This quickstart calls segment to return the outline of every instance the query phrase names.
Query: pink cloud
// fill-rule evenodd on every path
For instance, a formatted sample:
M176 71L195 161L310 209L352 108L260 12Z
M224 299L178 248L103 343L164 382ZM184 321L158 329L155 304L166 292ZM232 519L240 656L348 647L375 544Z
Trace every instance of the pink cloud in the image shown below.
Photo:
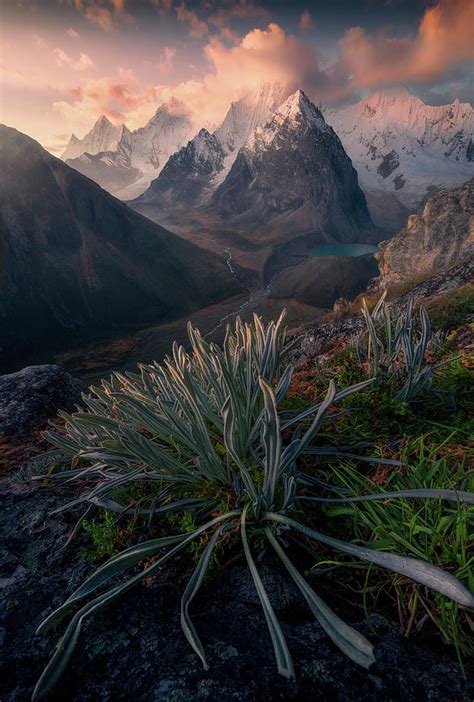
M94 62L87 53L80 52L79 57L77 60L72 59L65 51L60 48L54 48L53 53L59 66L63 66L66 65L76 71L84 71L94 67Z
M432 81L442 76L446 70L474 56L474 43L472 35L474 24L474 3L470 0L438 0L437 4L427 9L421 21L416 36L393 37L381 32L373 36L368 35L362 27L355 27L348 30L341 41L342 55L341 64L350 76L353 84L359 87L370 87L411 80L418 81Z
M313 28L313 24L311 15L308 10L305 10L302 14L300 18L299 25L301 29L305 30L309 30Z
M176 8L177 18L179 22L190 22L190 28L188 34L191 37L196 38L200 38L208 33L208 27L207 23L199 19L195 11L194 10L190 10L186 7L184 2L180 2L182 3Z
M80 35L73 27L69 27L66 32L66 33L70 38L75 39L79 38L80 36Z
M161 55L158 65L158 69L161 74L166 75L171 71L172 67L173 61L176 55L176 49L172 47L165 46Z
M108 32L113 30L116 20L120 18L128 21L132 20L131 16L126 12L125 8L126 0L72 0L76 9L91 22L99 25L103 30Z

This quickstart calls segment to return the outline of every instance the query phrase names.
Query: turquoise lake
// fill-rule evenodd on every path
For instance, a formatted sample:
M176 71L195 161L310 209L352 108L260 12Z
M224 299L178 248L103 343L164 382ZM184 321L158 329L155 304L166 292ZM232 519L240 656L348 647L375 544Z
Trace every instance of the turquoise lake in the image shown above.
M366 244L329 244L327 245L318 245L312 248L311 252L313 256L320 257L336 256L357 257L366 254L378 252L378 246Z

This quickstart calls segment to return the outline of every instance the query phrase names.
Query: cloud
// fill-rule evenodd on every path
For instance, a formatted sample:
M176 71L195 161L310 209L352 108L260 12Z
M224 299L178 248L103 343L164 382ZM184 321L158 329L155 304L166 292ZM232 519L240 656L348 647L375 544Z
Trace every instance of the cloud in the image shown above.
M219 123L223 118L231 102L239 99L250 90L257 88L264 82L278 82L292 89L303 88L316 102L338 100L347 94L348 86L338 73L321 69L314 48L287 33L277 23L270 23L266 29L254 29L241 38L232 36L233 41L230 45L219 36L210 36L203 50L209 66L208 72L200 79L191 79L175 85L141 85L133 73L122 68L117 76L83 81L81 85L70 89L65 99L55 102L54 109L73 124L89 128L102 113L114 122L125 122L130 129L142 126L153 114L161 103L175 97L185 103L198 128L207 123ZM160 59L164 76L170 67L175 55L173 47L165 47Z
M73 27L69 27L66 32L66 33L70 38L75 39L79 38L80 36L80 35Z
M94 62L87 53L80 52L79 59L75 60L70 57L65 51L60 48L54 48L53 53L59 66L63 66L66 65L76 71L84 71L94 67Z
M313 28L313 24L311 15L308 10L305 10L302 14L300 18L299 25L300 28L304 30L310 30Z
M171 11L173 7L173 0L150 0L151 4L159 9L160 13L161 14L165 14Z
M152 85L141 86L132 70L120 67L116 76L112 76L85 80L80 86L71 86L64 91L69 100L61 100L53 102L53 109L70 123L79 127L88 128L99 116L103 114L116 123L127 122L131 129L142 125L154 112L161 101L159 91Z
M125 9L126 0L72 0L74 7L87 19L93 23L97 24L105 31L109 32L113 30L116 20L121 19L131 21L132 19Z
M438 79L449 69L474 56L474 42L472 38L472 28L474 24L474 3L470 0L439 0L436 5L428 8L425 12L415 36L391 37L385 32L380 32L373 36L368 35L362 27L355 27L348 30L340 42L342 51L341 66L351 78L353 85L366 88L409 81L428 82Z
M167 74L171 71L174 58L176 55L176 49L172 47L165 46L159 60L158 67L160 74Z
M270 15L269 11L265 8L259 5L255 4L249 0L239 0L239 1L226 8L221 7L217 12L209 16L208 21L211 24L220 27L225 27L233 18L248 19L256 17L266 17Z
M176 9L178 22L190 22L190 28L188 32L188 35L193 38L200 38L208 33L208 27L207 23L199 19L195 11L193 10L189 10L185 5L183 1Z

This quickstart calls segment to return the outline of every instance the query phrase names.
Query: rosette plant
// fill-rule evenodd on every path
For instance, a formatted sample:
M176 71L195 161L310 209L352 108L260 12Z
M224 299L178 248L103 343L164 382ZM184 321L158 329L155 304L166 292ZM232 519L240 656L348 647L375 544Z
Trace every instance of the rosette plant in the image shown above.
M282 318L265 326L257 316L251 325L237 320L234 331L228 330L222 347L205 341L199 331L189 326L190 352L176 345L162 364L141 365L140 374L116 375L83 397L86 410L63 415L65 429L48 433L59 467L69 460L70 468L53 471L53 479L79 478L89 486L82 496L63 508L84 505L86 514L93 509L105 509L122 514L141 514L152 524L167 512L192 512L196 526L191 532L173 534L141 542L115 555L97 569L66 601L43 621L37 632L44 633L69 616L70 620L34 691L34 699L42 698L57 681L72 654L85 620L117 602L119 598L205 534L208 538L181 598L181 625L188 641L207 669L206 653L190 616L190 606L204 578L214 550L231 531L233 548L242 548L262 606L274 650L278 672L289 679L294 676L292 658L279 623L265 589L254 558L256 534L264 536L303 595L311 611L335 644L356 663L368 668L374 660L372 645L364 636L343 621L318 596L295 567L281 534L288 529L340 551L405 575L440 591L465 606L474 606L474 598L455 577L428 563L355 545L310 529L304 505L327 502L405 497L474 501L473 494L446 490L419 490L363 496L350 495L301 470L299 458L309 449L323 422L333 416L332 408L341 398L371 385L371 379L338 392L332 381L322 402L294 416L281 415L278 406L288 390L293 370L286 362L290 348ZM313 446L321 456L325 448Z
M397 398L400 402L414 400L421 392L431 389L433 380L433 371L455 359L449 359L435 365L428 364L425 360L426 350L439 347L441 339L440 334L432 332L430 319L425 308L421 304L417 316L413 309L413 298L410 298L405 311L394 314L385 301L386 290L370 313L365 298L361 309L367 329L366 338L358 342L356 348L360 362L367 366L368 374L379 383L395 381L399 387Z

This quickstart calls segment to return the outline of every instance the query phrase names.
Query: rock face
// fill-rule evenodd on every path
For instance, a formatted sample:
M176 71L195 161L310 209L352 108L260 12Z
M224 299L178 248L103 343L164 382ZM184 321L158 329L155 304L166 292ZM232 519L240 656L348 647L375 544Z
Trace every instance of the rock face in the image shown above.
M411 215L405 227L393 238L380 244L380 253L376 254L379 266L382 287L422 275L443 271L474 256L474 178L460 187L447 189L440 191L428 199L419 215Z
M339 139L331 127L327 125L321 113L300 89L289 97L265 123L253 131L242 148L228 175L213 197L213 205L222 217L232 224L254 230L262 227L271 228L280 233L315 233L315 242L367 242L376 235L369 215L365 198L358 185L357 174Z
M83 332L138 327L179 316L222 299L237 292L236 281L222 260L183 240L136 213L104 191L100 187L45 151L37 142L13 129L2 126L0 132L2 167L0 178L1 227L0 232L0 353L14 353L16 348L70 334L74 329Z
M23 433L28 430L30 426L39 424L52 417L61 409L69 410L74 408L75 403L80 403L82 392L86 391L86 387L79 381L56 365L28 366L17 373L0 376L0 435L10 435Z
M360 184L366 195L372 217L377 225L384 227L392 233L401 227L408 214L417 211L427 196L436 190L461 184L474 176L472 149L474 126L474 110L470 104L457 101L447 105L430 106L404 89L396 90L378 91L355 104L341 108L324 109L325 120L334 128L359 174Z

